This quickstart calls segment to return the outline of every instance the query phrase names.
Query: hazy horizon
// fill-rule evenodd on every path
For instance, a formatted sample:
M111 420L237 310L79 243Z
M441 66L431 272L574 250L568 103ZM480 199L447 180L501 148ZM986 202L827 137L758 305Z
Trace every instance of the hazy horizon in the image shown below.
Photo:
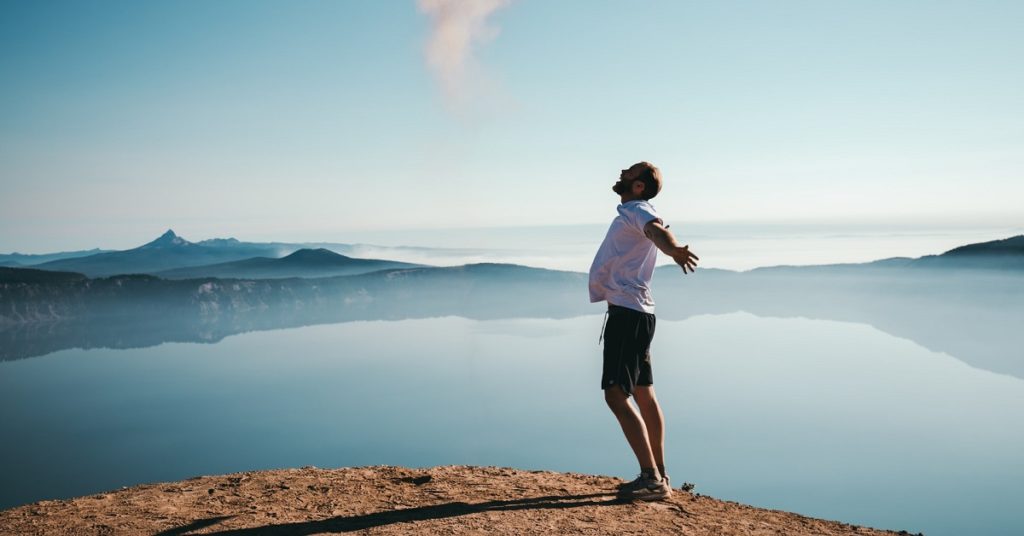
M699 267L745 270L761 266L821 264L864 262L893 257L916 257L941 253L966 244L1002 239L1024 233L1024 226L982 224L962 225L820 222L816 223L682 222L672 226L681 242L689 245L702 258ZM153 240L170 229L184 239L195 242L217 238L235 238L244 242L282 242L298 244L347 244L357 246L341 253L357 258L372 258L446 266L483 262L501 262L544 268L586 272L609 223L568 225L437 229L389 229L334 234L335 239L319 239L287 233L268 237L219 233L199 235L171 226L144 236L137 231L112 246L105 242L34 251L4 251L0 253L40 254L93 249L120 250L135 248ZM659 254L659 265L672 263L668 257Z

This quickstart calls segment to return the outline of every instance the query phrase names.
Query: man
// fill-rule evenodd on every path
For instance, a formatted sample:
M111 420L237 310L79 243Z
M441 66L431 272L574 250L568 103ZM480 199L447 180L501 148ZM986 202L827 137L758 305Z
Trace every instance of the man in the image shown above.
M620 489L621 495L630 499L653 500L663 499L671 496L671 487L664 460L664 419L654 391L650 347L655 328L654 302L649 289L659 249L681 266L685 274L694 271L698 257L689 251L687 246L680 246L649 201L661 191L663 181L660 170L648 162L640 162L621 172L619 180L611 189L619 195L618 216L613 221L590 269L589 288L591 302L607 301L608 307L602 332L604 340L602 386L606 401L619 423L641 467L640 476ZM639 416L628 400L632 394L640 412Z

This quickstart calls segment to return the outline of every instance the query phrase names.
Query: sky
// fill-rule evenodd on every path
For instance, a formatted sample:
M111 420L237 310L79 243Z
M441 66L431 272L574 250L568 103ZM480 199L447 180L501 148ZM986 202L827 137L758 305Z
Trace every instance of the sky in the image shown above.
M421 243L452 229L608 225L619 199L610 189L623 168L644 159L660 167L667 182L653 203L678 234L690 225L741 224L1009 227L1024 224L1024 3L1013 1L656 1L422 0L364 1L0 1L0 253L136 247L171 229L191 240L231 236L250 241L353 241L413 229Z

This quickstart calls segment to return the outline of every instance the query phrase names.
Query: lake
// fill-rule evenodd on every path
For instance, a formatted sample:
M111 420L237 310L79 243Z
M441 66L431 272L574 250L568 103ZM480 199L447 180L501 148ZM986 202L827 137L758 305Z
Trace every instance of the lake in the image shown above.
M0 509L43 499L71 497L136 484L255 469L305 466L333 467L384 464L416 467L449 464L490 465L614 475L631 480L639 468L601 394L600 314L564 319L472 320L458 317L352 322L243 333L212 343L168 343L142 349L73 349L0 364L0 414L6 438L0 444ZM936 535L1024 534L1024 491L1024 380L973 368L947 354L934 352L863 324L801 318L771 318L741 312L659 321L652 349L657 393L666 416L668 468L674 484L695 483L697 492L719 498L857 524Z

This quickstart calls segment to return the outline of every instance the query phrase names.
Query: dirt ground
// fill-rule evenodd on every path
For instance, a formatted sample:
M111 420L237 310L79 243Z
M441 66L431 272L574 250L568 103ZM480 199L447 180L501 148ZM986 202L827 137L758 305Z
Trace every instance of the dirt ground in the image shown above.
M625 502L615 499L615 486L623 481L615 477L491 467L447 466L419 469L388 466L327 469L309 467L197 477L177 482L148 484L66 500L43 501L0 511L0 530L3 534L132 535L176 535L199 534L236 535L311 535L350 532L387 535L410 534L580 534L795 535L849 535L908 534L904 532L882 531L775 510L761 509L680 490L677 482L672 498L655 502Z

